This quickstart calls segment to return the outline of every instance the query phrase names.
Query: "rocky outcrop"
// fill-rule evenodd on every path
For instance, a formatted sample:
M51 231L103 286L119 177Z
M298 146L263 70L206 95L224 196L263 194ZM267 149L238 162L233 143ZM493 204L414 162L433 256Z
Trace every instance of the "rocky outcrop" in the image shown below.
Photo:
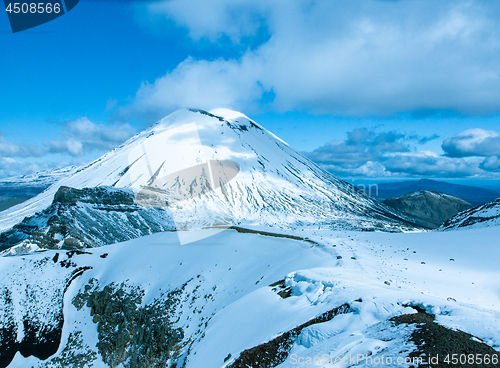
M182 329L173 327L176 320L174 314L182 289L174 290L146 305L142 305L144 290L139 287L135 287L125 284L111 284L99 289L97 280L93 279L85 287L83 292L79 293L72 302L79 311L85 306L89 308L94 323L96 323L99 339L97 347L103 361L112 368L122 364L126 368L148 368L175 367L176 358L184 336Z
M118 189L107 187L101 187L77 189L65 186L61 186L55 194L54 196L53 203L60 203L70 205L76 205L78 202L111 206L130 205L134 205L134 194L130 191L122 189Z
M23 221L4 233L0 234L0 251L15 247L14 254L32 251L38 249L74 249L96 247L128 240L155 233L175 229L171 215L164 204L158 203L156 207L152 205L144 206L137 203L134 194L131 190L102 187L78 189L63 186L56 192L52 204L46 209L30 217L26 217ZM141 197L141 201L148 200Z
M500 353L489 346L476 337L462 331L450 329L440 325L435 322L435 315L426 312L420 308L416 308L418 313L401 315L389 319L396 325L407 324L416 326L410 340L416 345L416 349L408 355L408 360L421 367L446 368L454 365L463 368L474 368L478 367L491 368L498 367L498 361Z

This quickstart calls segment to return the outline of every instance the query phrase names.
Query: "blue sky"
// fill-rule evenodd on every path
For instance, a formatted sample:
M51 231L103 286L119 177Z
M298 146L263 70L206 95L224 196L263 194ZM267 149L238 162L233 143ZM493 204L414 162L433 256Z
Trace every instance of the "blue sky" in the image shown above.
M406 0L398 1L314 1L214 0L106 1L82 0L70 13L35 28L12 34L5 12L0 17L0 43L2 48L0 88L0 177L24 174L43 169L72 164L81 165L99 156L167 114L181 107L213 108L226 107L242 111L330 171L344 178L391 180L422 177L461 180L498 179L500 175L500 101L500 5L495 2Z

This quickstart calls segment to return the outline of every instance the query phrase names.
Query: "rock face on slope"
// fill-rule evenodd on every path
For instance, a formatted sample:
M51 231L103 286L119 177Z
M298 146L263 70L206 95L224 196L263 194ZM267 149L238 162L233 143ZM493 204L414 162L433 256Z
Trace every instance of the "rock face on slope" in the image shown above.
M497 200L481 205L460 213L446 221L440 228L442 230L450 230L464 228L477 228L495 226L500 226L500 199Z
M86 188L81 190L62 186L56 193L52 204L46 209L26 218L20 223L0 235L0 252L9 249L10 254L24 253L35 250L44 249L71 249L95 247L119 242L163 231L175 229L170 213L160 203L158 207L149 206L145 207L136 203L136 198L131 190L118 189L108 187Z
M397 197L387 199L383 201L384 204L412 216L419 225L432 229L439 227L444 222L460 212L472 208L471 204L459 198L443 193L435 191L430 191L420 190Z

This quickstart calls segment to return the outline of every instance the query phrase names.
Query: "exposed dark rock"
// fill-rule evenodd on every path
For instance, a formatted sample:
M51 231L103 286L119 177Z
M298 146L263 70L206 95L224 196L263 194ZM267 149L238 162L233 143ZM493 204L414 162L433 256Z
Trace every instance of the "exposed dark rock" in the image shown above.
M43 368L85 368L91 366L93 361L97 358L97 353L91 350L89 346L84 343L81 331L75 331L70 333L66 345L59 355L53 358L40 366Z
M135 197L131 191L107 187L76 189L63 186L56 192L52 205L46 209L30 217L26 217L23 221L0 235L0 251L22 244L33 244L42 249L67 249L72 250L105 245L132 239L158 232L171 230L175 228L171 215L165 207L142 206L135 203Z
M272 291L277 293L282 299L286 299L292 295L292 289L291 287L287 287L285 283L285 279L278 281L269 285L272 289Z
M14 317L14 308L11 296L11 291L5 288L0 291L0 296L4 301L5 308L3 311L3 318L0 330L0 368L4 368L8 366L18 351L16 338L17 336L17 328Z
M65 186L61 186L55 194L54 196L53 203L61 203L74 205L78 202L87 203L106 205L130 205L134 204L134 194L130 191L112 189L108 187L101 187L77 189Z
M418 313L412 314L407 314L391 318L391 321L397 325L402 324L416 324L417 327L413 333L411 339L418 348L409 354L413 362L421 362L414 365L418 367L447 368L455 366L462 368L474 368L485 367L498 368L500 359L500 353L469 334L458 330L453 330L437 324L434 320L435 316L426 312L421 308L415 307ZM488 365L483 360L486 355L498 357L495 365L491 360ZM458 360L457 364L451 363L454 353ZM476 360L478 357L482 357L482 361Z
M90 313L97 326L99 339L97 347L103 361L112 368L122 364L127 368L173 367L180 347L185 346L182 342L184 335L182 329L173 327L175 320L174 313L176 305L180 302L179 298L185 285L181 288L170 292L155 300L150 304L142 306L144 291L139 287L134 287L124 284L110 284L99 290L97 281L93 279L85 286L84 290L74 298L73 303L79 311L84 305L90 308Z
M49 328L31 319L26 319L23 321L24 327L24 336L21 342L18 343L17 350L25 357L34 356L42 360L45 360L57 352L61 339L62 329L64 321L62 307L56 317L57 322L56 325Z
M223 117L217 116L211 113L204 110L198 109L188 109L192 112L201 113L199 114L205 115L210 117L215 118L222 122L226 121L225 120Z
M265 236L282 238L286 238L294 240L304 241L316 246L320 246L318 245L320 244L308 238L301 237L287 234L283 234L258 230L250 229L237 226L230 226L229 229L231 229L235 230L240 233L248 233L257 234Z

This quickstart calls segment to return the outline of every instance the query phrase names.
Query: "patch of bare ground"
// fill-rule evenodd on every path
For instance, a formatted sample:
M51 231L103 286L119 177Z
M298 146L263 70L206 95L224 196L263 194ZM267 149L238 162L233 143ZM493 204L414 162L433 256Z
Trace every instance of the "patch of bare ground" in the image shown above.
M248 233L261 235L266 236L281 238L286 238L294 240L303 241L310 243L314 245L319 246L320 244L308 238L301 237L292 235L284 234L269 232L258 230L250 229L237 226L231 226L226 228L235 230L240 233ZM218 226L214 226L212 227L206 227L209 228L221 228Z

